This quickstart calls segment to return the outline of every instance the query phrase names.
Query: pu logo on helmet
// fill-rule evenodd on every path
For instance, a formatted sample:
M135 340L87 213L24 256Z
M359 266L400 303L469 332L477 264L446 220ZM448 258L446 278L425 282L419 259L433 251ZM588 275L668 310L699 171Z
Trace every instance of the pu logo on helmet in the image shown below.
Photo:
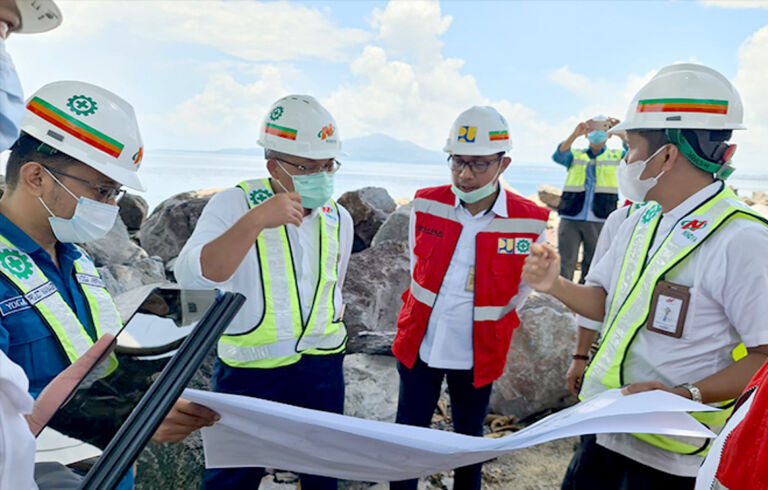
M708 223L706 220L699 220L693 219L695 220L686 220L681 223L681 228L684 230L688 230L697 231L706 227Z
M477 131L477 127L473 126L461 126L458 131L457 140L459 142L474 143L476 138Z
M332 123L325 126L318 132L317 137L322 140L332 142L331 138L332 138L335 132L335 129Z
M95 113L98 108L98 104L90 97L83 95L76 95L69 98L67 102L67 105L71 111L80 116L88 116Z

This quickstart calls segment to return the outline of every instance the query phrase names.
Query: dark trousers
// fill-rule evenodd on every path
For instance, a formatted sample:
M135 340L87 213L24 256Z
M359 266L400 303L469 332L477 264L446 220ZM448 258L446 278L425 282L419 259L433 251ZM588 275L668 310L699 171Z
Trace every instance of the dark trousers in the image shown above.
M418 358L413 368L409 369L398 361L397 365L400 378L400 387L396 423L424 427L429 426L440 395L443 378L447 377L454 429L458 433L475 436L482 436L484 420L487 413L492 383L477 389L473 386L473 370L461 370L437 369L428 366ZM479 490L481 486L481 464L454 469L454 490ZM416 490L418 479L390 483L390 490Z
M581 437L581 443L570 463L561 488L563 490L591 490L596 489L629 490L693 490L695 485L695 477L683 477L660 471L645 465L598 445L594 434Z
M558 229L558 250L561 256L561 275L569 280L573 279L575 269L578 259L579 248L583 243L583 257L581 271L581 278L579 282L583 284L589 270L599 235L603 225L603 222L597 222L577 221L565 219L561 219Z
M232 368L217 360L214 370L214 391L255 397L301 407L321 410L336 413L343 413L344 400L343 353L330 355L304 355L299 362L288 366L270 369L254 369ZM204 486L205 490L224 489L256 489L265 473L265 468L236 468L234 469L211 469L205 471ZM300 476L301 485L304 490L320 490L337 489L337 480L332 478L302 474Z

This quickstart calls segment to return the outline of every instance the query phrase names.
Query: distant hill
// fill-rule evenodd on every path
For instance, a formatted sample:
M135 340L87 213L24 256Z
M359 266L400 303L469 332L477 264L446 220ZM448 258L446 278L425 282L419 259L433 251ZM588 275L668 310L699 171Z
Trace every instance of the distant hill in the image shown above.
M431 163L440 164L444 163L446 157L444 153L427 149L408 141L398 140L383 134L375 134L367 136L343 140L343 150L350 155L344 158L359 161L372 161L418 163ZM263 148L227 148L211 151L209 153L220 153L238 155L263 155ZM158 150L162 151L185 151L183 150Z

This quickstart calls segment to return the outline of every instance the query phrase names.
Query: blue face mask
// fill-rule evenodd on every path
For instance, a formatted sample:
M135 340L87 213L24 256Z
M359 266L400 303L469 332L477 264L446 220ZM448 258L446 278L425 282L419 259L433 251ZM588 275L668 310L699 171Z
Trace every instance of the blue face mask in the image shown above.
M22 89L20 82L13 63L9 55L5 49L5 41L0 37L0 152L9 149L18 138L20 131L20 126L24 116L24 105Z
M321 207L331 199L334 189L334 174L332 173L323 171L307 175L293 175L289 174L282 165L278 162L281 169L292 178L294 189L301 197L302 201L302 206L306 209L315 209ZM287 191L280 183L283 188Z
M601 144L606 142L608 138L607 131L597 130L589 133L587 137L590 143L597 144Z

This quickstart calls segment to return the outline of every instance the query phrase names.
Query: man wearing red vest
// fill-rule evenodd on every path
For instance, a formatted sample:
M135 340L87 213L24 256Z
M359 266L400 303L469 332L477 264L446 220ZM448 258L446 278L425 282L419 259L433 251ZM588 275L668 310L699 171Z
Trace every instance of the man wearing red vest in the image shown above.
M443 379L447 376L454 428L459 433L481 437L493 381L502 376L513 331L520 323L516 312L531 291L520 283L521 270L532 243L542 240L549 211L499 186L499 178L511 161L505 154L511 147L508 124L494 108L475 106L461 113L453 125L444 149L449 155L453 184L419 190L416 194L410 220L411 286L403 295L404 304L398 319L398 331L393 345L401 381L396 423L428 427L440 394ZM482 468L480 464L456 469L454 489L480 489ZM416 489L417 480L391 483L391 489Z

